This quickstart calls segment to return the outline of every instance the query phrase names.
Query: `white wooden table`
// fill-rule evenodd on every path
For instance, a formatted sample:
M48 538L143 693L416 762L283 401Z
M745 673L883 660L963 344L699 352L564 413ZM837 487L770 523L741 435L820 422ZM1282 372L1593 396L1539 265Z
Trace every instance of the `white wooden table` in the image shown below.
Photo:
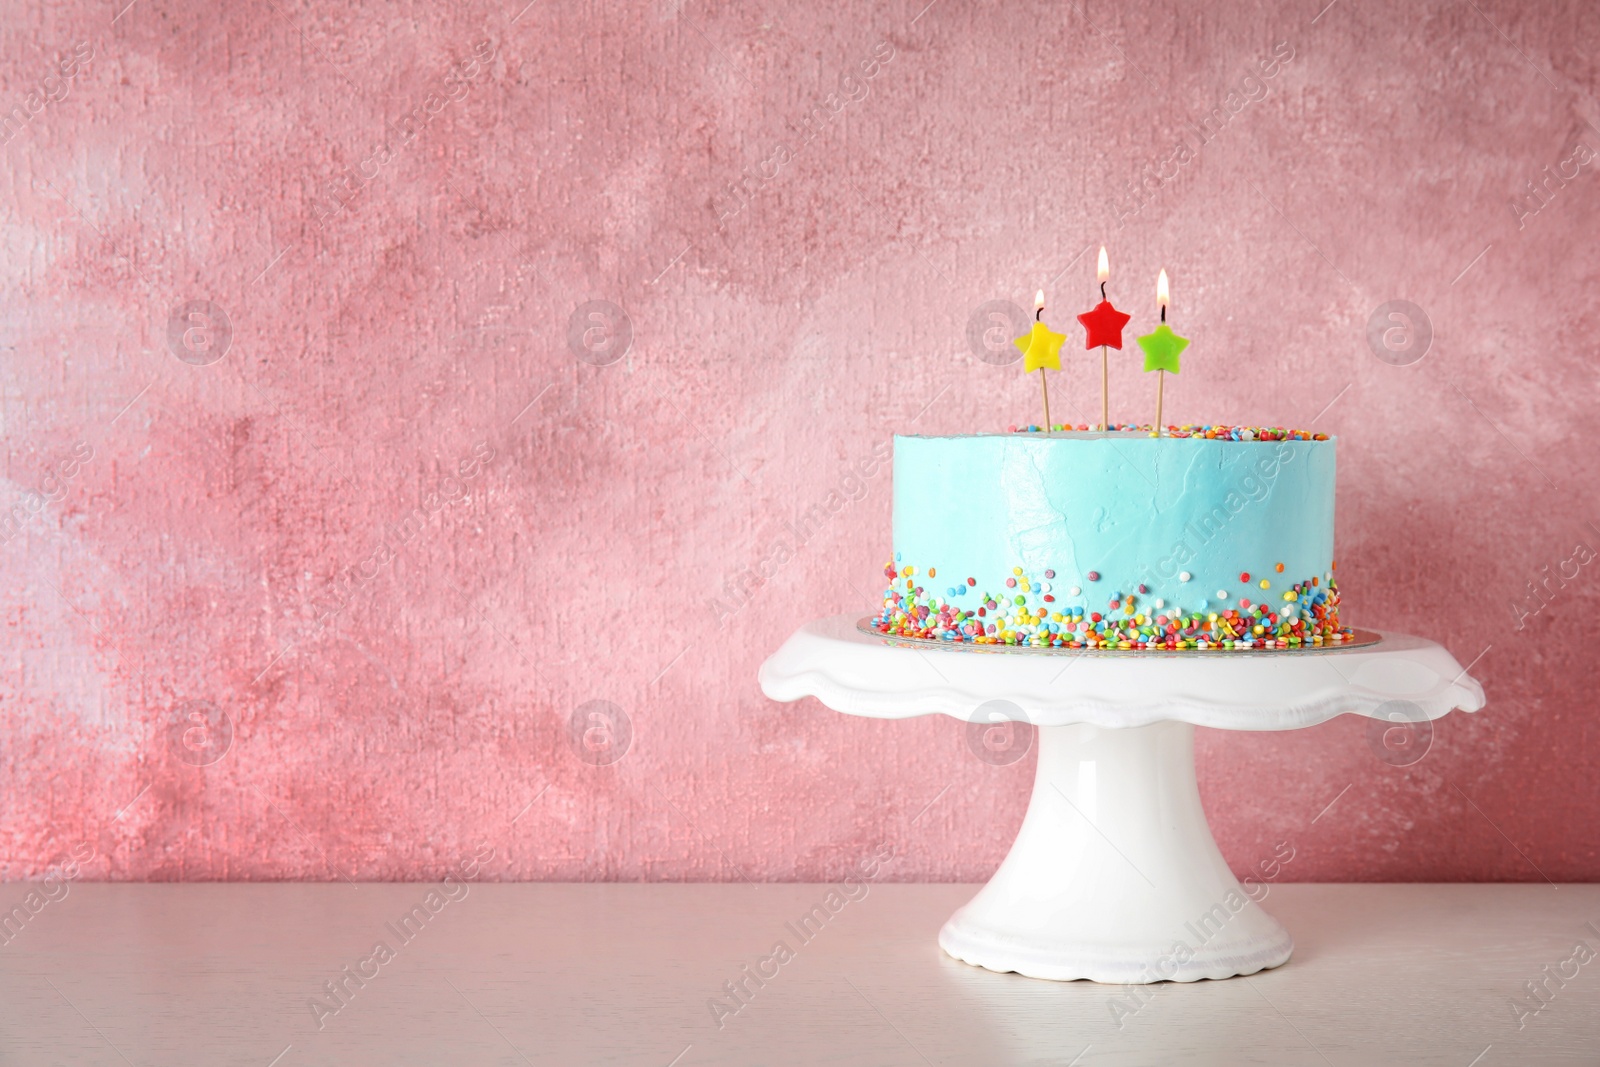
M428 884L329 885L75 885L0 932L0 1063L11 1065L547 1064L736 1065L1103 1064L1436 1064L1448 1067L1600 1063L1600 958L1573 963L1579 942L1600 954L1600 886L1500 885L1273 885L1268 904L1296 934L1295 956L1281 969L1220 982L1132 987L1041 981L987 972L942 956L934 941L941 923L975 891L971 885L864 885L827 912L827 885L465 885L427 911ZM1514 1004L1532 1008L1526 983L1545 981L1545 1007L1518 1020ZM33 884L0 884L0 908L22 903ZM393 928L416 905L425 916L403 940ZM344 1004L327 998L325 983L344 979ZM724 984L741 981L749 992L735 1003ZM780 940L793 954L782 963L769 957ZM393 957L368 964L381 940ZM825 916L796 931L814 906Z

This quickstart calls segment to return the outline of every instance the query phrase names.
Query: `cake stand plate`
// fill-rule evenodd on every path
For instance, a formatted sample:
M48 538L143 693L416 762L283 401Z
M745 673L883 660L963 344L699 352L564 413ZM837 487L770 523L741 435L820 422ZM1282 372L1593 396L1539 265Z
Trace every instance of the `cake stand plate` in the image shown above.
M1255 902L1224 862L1207 825L1194 777L1193 726L1241 730L1281 730L1315 725L1342 713L1410 723L1483 707L1483 688L1439 645L1408 635L1378 633L1378 643L1357 648L1177 656L1162 652L976 656L957 649L913 647L859 631L852 615L816 620L797 631L760 669L761 688L772 699L790 701L811 695L835 711L884 719L938 713L1003 729L1011 721L1037 726L1037 772L1028 810L1011 850L988 884L944 925L938 942L950 956L996 971L1013 971L1036 978L1129 984L1231 977L1281 965L1293 951L1289 934Z

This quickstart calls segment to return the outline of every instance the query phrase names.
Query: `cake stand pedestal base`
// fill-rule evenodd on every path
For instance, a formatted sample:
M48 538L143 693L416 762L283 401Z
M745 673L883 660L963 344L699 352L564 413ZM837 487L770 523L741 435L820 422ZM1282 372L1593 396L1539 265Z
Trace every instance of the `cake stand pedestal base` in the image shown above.
M1039 728L1036 778L1027 814L1011 850L991 881L943 926L938 943L951 956L982 967L1047 979L1088 979L1108 983L1182 982L1249 974L1287 962L1293 948L1289 934L1255 902L1230 871L1210 833L1196 785L1191 724L1167 721L1132 729L1109 729L1083 724Z

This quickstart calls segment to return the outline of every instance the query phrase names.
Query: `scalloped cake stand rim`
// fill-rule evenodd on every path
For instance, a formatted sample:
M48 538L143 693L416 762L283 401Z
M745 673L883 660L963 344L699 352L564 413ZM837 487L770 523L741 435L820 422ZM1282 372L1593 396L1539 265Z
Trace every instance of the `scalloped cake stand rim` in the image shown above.
M938 712L965 721L1011 718L1044 727L1083 722L1107 728L1138 727L1165 720L1221 729L1274 730L1309 727L1345 713L1398 721L1436 720L1453 710L1476 711L1484 706L1483 689L1442 645L1416 636L1378 630L1379 643L1348 648L1266 652L1205 651L1191 655L1162 652L974 654L970 649L919 647L857 629L858 615L836 615L804 623L759 669L762 691L773 700L791 701L810 696L841 713L880 718L901 718Z

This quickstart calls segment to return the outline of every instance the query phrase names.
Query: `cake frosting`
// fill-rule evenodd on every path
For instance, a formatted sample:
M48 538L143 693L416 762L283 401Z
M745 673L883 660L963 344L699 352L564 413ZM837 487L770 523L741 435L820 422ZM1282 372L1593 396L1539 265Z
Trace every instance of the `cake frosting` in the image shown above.
M1334 554L1335 441L1327 436L1272 428L1186 427L1159 438L1132 427L1116 432L999 433L956 436L896 436L893 463L893 560L884 567L888 585L875 627L884 634L946 641L1079 648L1298 648L1337 643L1350 636L1339 624Z

